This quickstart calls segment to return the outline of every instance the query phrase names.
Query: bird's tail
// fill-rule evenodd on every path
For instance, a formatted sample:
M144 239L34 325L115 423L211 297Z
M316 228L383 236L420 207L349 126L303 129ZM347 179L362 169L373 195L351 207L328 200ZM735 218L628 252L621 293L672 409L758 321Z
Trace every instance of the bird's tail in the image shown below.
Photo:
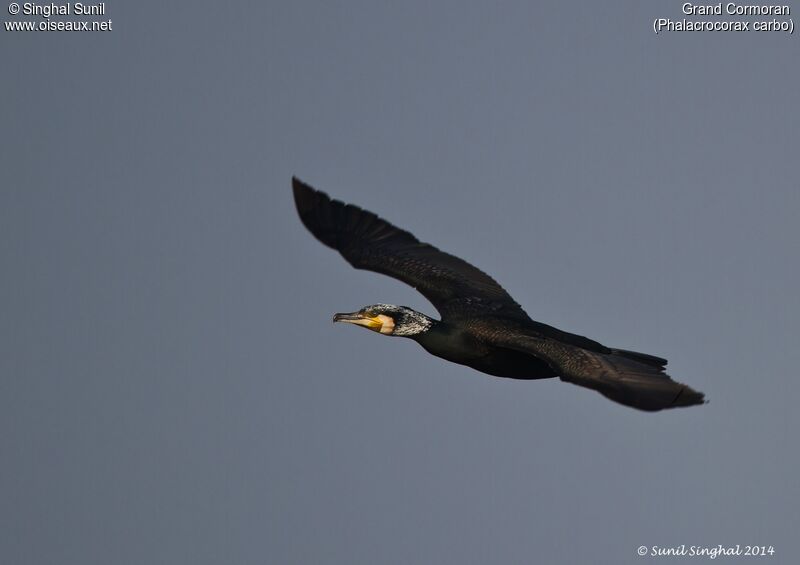
M664 371L666 360L655 356L624 350L612 350L611 354L602 356L602 364L607 368L597 378L580 384L594 388L609 399L647 411L655 411L669 408L686 407L705 403L704 394L682 383L672 380Z

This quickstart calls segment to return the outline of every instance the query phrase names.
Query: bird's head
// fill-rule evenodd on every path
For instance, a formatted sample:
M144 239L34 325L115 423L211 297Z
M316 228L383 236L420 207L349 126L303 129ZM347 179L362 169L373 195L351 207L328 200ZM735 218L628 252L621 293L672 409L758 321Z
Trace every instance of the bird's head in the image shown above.
M405 337L413 336L429 330L435 321L423 314L407 307L385 304L378 304L364 307L354 313L336 313L332 321L349 323L359 325L381 334Z

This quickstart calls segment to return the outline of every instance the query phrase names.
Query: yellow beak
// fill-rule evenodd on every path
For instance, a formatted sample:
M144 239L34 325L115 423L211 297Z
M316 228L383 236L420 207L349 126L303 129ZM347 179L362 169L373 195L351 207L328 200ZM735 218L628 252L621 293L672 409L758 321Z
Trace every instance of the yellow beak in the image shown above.
M373 331L379 332L383 334L391 334L394 329L394 321L390 316L380 315L372 317L356 312L354 313L338 313L334 315L333 322L343 322L363 326Z

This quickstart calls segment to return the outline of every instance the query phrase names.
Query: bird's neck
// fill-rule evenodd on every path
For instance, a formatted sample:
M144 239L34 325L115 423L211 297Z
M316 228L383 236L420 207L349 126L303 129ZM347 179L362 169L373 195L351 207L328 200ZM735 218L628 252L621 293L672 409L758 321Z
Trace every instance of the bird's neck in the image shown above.
M426 351L435 356L458 363L464 364L464 359L472 357L473 352L476 356L480 355L481 348L474 338L462 329L443 322L434 320L432 326L426 331L410 337L419 343Z
M419 312L409 310L404 317L400 325L395 325L392 335L399 337L408 337L413 339L430 331L439 322Z
M422 331L404 336L414 340L420 343L444 331L448 326L443 322L428 317L423 315L425 319L424 322L425 327Z

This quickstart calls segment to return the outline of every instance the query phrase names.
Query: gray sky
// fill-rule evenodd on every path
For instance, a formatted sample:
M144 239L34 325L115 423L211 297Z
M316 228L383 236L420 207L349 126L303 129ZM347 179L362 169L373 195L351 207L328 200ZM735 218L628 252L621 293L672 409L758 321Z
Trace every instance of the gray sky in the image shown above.
M102 33L13 33L1 30L0 155L0 297L0 562L17 564L420 563L635 563L675 561L636 556L638 546L773 545L772 563L796 563L800 499L796 443L800 320L800 183L798 179L800 55L797 33L652 33L654 17L682 18L679 1L451 3L306 2L222 4L200 1L182 6L148 1L106 4L113 31ZM667 356L672 375L709 395L708 406L653 414L638 413L566 383L502 381L432 357L412 342L330 324L331 314L376 302L404 304L435 315L424 299L397 281L353 269L306 233L292 208L290 175L365 207L493 274L534 318L615 346Z

